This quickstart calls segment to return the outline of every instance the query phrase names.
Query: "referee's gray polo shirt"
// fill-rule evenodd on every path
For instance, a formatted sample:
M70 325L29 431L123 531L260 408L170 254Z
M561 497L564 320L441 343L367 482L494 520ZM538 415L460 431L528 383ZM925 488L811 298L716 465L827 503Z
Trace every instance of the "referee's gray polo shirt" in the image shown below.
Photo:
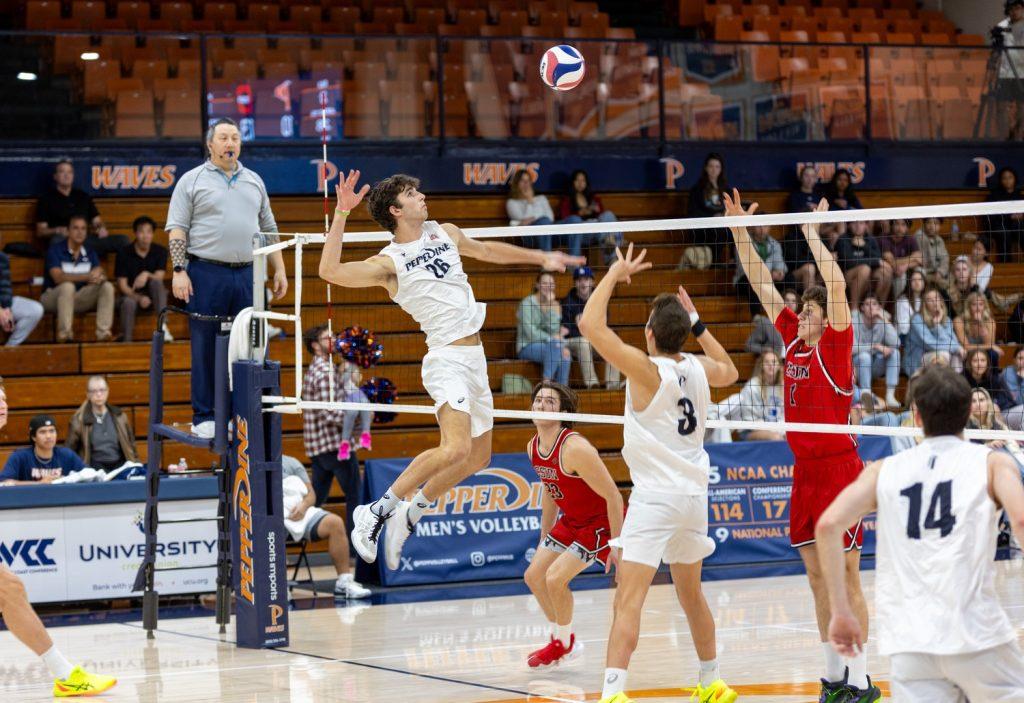
M170 202L165 228L168 232L176 227L187 234L187 253L201 258L230 263L251 262L253 258L253 236L259 232L277 232L277 226L271 208L265 185L259 175L247 169L239 162L236 172L230 177L209 161L187 172L176 183Z

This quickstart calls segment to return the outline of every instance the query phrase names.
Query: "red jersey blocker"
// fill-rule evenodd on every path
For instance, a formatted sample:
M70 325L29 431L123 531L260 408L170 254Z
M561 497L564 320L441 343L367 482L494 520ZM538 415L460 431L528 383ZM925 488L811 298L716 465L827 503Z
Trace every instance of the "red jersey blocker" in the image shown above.
M817 345L809 347L798 335L798 316L786 306L776 319L775 324L783 339L785 349L784 388L786 421L825 424L848 424L853 392L852 346L854 333L852 325L840 333L828 325ZM801 432L787 432L787 440L795 458L795 462L790 510L790 544L795 548L813 544L816 523L825 510L844 488L855 480L863 468L854 435L845 434L820 434ZM863 540L862 526L859 522L846 531L844 542L846 549L861 548Z
M531 463L548 493L560 510L560 516L545 539L542 546L556 552L570 551L582 561L589 562L596 560L605 566L610 549L608 545L611 536L605 499L594 491L581 477L563 472L561 461L561 451L567 439L577 433L567 428L562 428L549 454L541 454L538 435L530 441L529 450Z

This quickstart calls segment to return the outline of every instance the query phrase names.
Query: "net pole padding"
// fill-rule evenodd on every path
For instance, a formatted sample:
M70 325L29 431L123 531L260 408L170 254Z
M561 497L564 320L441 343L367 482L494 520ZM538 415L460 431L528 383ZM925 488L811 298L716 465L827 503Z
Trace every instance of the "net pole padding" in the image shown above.
M462 232L473 238L505 238L515 236L525 236L612 233L619 232L668 231L703 229L719 229L731 227L794 225L860 221L869 220L941 218L1014 214L1024 214L1024 201L1003 201L999 202L966 203L801 213L761 214L750 216L737 216L601 222L587 222L576 224L466 228ZM349 243L388 242L394 236L389 232L354 232L344 234L344 242ZM324 243L327 239L322 235L303 233L291 233L280 235L300 238L306 243ZM254 253L263 254L278 250L280 243L260 248Z
M843 434L910 437L923 437L922 428L857 425L850 425L708 419L705 425L707 429L765 430L777 432L809 432L823 434ZM436 413L435 407L431 405L343 402L301 401L296 404L288 401L295 400L276 396L264 396L265 412L293 412L305 410L368 410L376 412L423 414L432 415ZM575 423L623 425L624 419L621 415L543 412L494 408L491 415L496 418L530 420L534 419L555 420L570 420ZM965 439L1004 440L1013 440L1024 443L1024 432L1004 430L964 430Z

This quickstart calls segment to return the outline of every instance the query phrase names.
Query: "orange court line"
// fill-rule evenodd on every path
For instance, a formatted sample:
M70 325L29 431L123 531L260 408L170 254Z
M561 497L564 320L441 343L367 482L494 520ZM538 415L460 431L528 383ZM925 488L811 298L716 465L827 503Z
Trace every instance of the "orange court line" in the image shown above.
M817 696L820 690L820 683L816 682L802 683L742 684L729 685L737 694L748 696L812 695ZM629 697L637 699L664 698L688 699L694 690L683 688L656 688L654 689L630 690L626 692ZM501 699L478 702L481 703L546 703L556 700L550 697L539 694L527 698ZM575 698L576 694L568 694L565 698L584 701L600 700L600 693L587 693L584 698ZM888 682L871 681L881 689L883 696L889 696ZM562 697L556 693L551 695Z

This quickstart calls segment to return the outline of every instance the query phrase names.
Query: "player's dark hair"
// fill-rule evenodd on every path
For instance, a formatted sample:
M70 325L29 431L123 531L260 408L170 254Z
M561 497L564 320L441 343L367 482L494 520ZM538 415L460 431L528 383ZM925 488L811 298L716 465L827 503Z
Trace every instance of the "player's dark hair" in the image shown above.
M147 216L141 216L134 219L132 223L132 231L137 233L142 226L149 225L155 232L156 228L156 222L151 218Z
M819 305L823 312L823 317L827 319L827 290L822 286L811 286L805 290L801 297L802 303L813 302Z
M555 391L559 397L559 412L570 413L576 413L578 406L578 397L577 393L567 386L551 380L545 379L535 385L532 390L531 399L531 404L535 399L539 392L543 389L550 389ZM572 428L575 424L570 420L562 420L561 425L566 428Z
M691 331L691 324L689 315L684 308L676 295L669 293L661 293L654 299L647 326L653 332L656 350L664 354L675 354L680 353Z
M306 349L311 355L314 354L313 343L318 342L320 337L325 330L327 330L327 325L319 325L306 330L303 335L303 339Z
M400 207L398 196L409 187L418 188L420 184L419 179L403 174L395 174L374 184L367 197L368 208L371 216L380 226L393 233L397 226L396 218L390 212L391 207Z
M913 382L913 389L926 388L927 392L913 394L913 401L920 415L925 436L957 435L963 431L969 419L971 410L971 386L964 377L948 367L933 365L924 370Z

